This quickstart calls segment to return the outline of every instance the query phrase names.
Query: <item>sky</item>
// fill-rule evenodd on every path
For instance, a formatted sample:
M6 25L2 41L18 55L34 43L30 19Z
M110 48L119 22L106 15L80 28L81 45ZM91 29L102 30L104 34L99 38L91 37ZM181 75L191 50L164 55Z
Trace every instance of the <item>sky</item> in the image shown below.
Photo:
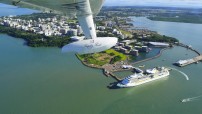
M199 8L198 7L202 8L202 0L105 0L105 4L103 5L108 6L160 6L167 7L165 6L180 7L195 7Z

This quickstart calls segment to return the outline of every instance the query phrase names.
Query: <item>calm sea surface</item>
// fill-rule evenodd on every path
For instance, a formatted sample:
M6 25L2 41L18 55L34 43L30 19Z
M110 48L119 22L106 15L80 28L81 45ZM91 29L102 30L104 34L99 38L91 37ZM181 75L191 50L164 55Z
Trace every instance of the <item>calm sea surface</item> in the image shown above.
M180 59L186 59L197 55L196 54L186 49L180 47L176 47L165 51L160 58L137 65L138 66L144 64L148 68L159 66L165 66L175 68L185 73L189 78L188 82L186 79L179 71L172 70L170 77L157 81L136 87L123 89L108 89L107 86L116 80L104 77L101 70L92 69L82 65L73 54L61 54L61 50L58 48L33 48L25 46L23 40L14 38L4 34L0 34L0 114L71 114L95 114L99 113L104 114L181 114L198 114L202 113L202 98L195 99L194 101L185 103L180 103L180 99L194 97L202 95L202 77L201 73L202 67L202 63L192 65L182 68L173 67L172 63ZM159 33L178 38L181 42L192 45L195 48L202 52L201 40L202 38L202 24L196 24L176 23L152 21L145 18L138 18L134 17L134 24L137 26L143 26L159 32ZM23 9L18 9L0 4L0 16L6 15L27 14L34 12L33 10ZM132 73L126 72L116 73L121 76L125 76Z

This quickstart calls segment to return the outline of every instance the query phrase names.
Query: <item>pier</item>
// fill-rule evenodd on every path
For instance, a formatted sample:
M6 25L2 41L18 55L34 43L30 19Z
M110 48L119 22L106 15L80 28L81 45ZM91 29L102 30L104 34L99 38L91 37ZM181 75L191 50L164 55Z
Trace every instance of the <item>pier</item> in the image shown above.
M202 56L199 51L198 51L194 49L190 46L180 43L179 42L178 46L184 47L191 50L195 52L198 56L190 59L184 60L179 60L178 62L174 63L176 65L180 67L183 67L194 63L198 63L198 62L202 61Z
M181 60L175 63L174 64L180 67L183 67L194 63L198 63L198 62L202 61L202 55L195 57L191 59L183 60Z
M132 70L132 68L128 69L124 69L123 70L122 65L126 65L129 63L126 61L122 61L124 62L118 62L115 64L107 64L102 67L103 68L103 72L107 77L111 77L118 81L119 81L123 80L117 76L113 74L114 72L125 71Z

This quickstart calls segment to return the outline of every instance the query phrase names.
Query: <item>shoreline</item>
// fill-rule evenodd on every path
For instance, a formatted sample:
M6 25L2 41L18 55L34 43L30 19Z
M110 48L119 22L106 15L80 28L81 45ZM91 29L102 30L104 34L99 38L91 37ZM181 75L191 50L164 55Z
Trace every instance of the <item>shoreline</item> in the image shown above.
M123 69L121 66L125 64L129 65L133 65L132 66L140 63L148 61L159 58L163 53L165 50L173 48L174 47L165 47L167 48L163 48L159 50L158 54L152 57L151 57L141 60L134 62L130 62L126 61L122 62L118 62L114 64L107 64L102 66L90 65L79 59L79 58L76 54L76 56L84 66L91 68L98 69L102 70L103 74L107 77L111 77L118 81L118 82L122 80L122 79L115 75L113 74L116 72L130 71L134 70L132 68L130 69ZM199 55L199 52L196 50L192 48L188 48L188 46L184 44L180 43L174 46L180 46L180 47L189 49L194 52L198 55Z
M168 49L170 49L173 47L165 47L167 48L163 48L159 50L158 54L152 57L151 57L141 60L134 62L128 62L128 60L127 60L123 62L118 62L114 64L108 64L101 66L95 65L91 64L93 65L88 64L80 59L76 53L75 55L80 62L85 66L91 68L102 70L103 74L107 77L111 77L118 81L118 82L122 80L122 79L115 75L113 74L116 72L131 71L133 70L131 69L122 69L121 66L125 64L129 65L133 65L148 61L155 59L161 56L163 52L164 51ZM200 55L200 52L199 52L191 47L188 46L188 45L181 43L177 44L173 44L176 46L179 46L183 48L189 49L194 52L198 55ZM2 33L0 34L5 34L12 37L17 38L13 36L6 33ZM110 67L106 67L109 66L112 68L110 70L106 69ZM26 41L25 39L21 38L22 39L25 41ZM30 45L25 45L28 46ZM115 70L114 68L115 66Z
M78 56L79 55L76 55L77 59L79 59L82 64L87 67L91 68L98 69L102 70L103 74L107 77L111 77L118 81L121 81L122 79L115 75L113 74L116 72L118 72L129 71L133 69L123 69L120 67L124 64L133 65L143 62L149 61L155 59L159 57L163 54L163 50L164 51L171 48L172 47L168 47L166 48L162 48L162 49L158 51L160 52L156 55L152 57L144 59L139 61L133 62L123 61L125 62L118 62L114 64L107 64L102 66L90 65L81 60Z
M181 18L180 19L176 18L172 18L166 17L167 18L163 17L164 18L160 17L157 17L155 18L151 17L146 18L152 21L158 21L169 22L182 23L195 24L202 24L202 22L200 21L184 20Z
M169 47L165 48L162 48L157 55L154 56L149 58L138 61L130 63L133 65L137 64L148 61L155 59L161 56L163 52L164 51L173 47Z

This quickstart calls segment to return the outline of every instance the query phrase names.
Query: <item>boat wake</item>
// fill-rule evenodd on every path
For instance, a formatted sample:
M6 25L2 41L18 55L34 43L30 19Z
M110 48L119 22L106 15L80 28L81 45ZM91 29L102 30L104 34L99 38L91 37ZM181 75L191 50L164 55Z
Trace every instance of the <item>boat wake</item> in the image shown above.
M202 95L200 96L194 97L183 99L180 101L183 103L189 102L197 100L199 100L200 97L202 97Z
M186 79L186 80L190 80L189 79L188 75L183 72L179 70L174 68L169 68L176 71L182 74Z

